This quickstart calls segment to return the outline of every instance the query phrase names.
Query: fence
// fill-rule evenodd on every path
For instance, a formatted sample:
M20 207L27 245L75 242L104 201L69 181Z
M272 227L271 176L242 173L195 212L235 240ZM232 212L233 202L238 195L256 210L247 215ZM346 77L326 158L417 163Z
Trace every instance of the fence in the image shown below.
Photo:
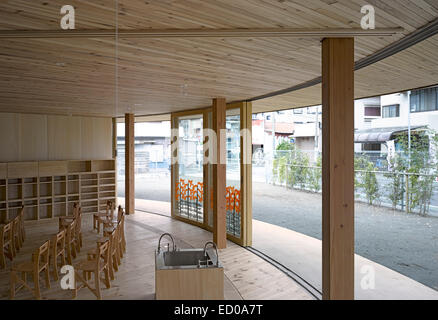
M419 213L424 215L431 214L436 215L438 212L438 198L435 175L430 174L406 172L395 172L389 171L386 163L382 161L382 170L355 170L355 197L356 201L363 202L374 205L382 206L405 211ZM273 159L265 159L265 182L282 186L287 188L307 191L316 193L320 193L322 188L322 170L320 164L321 159L315 160L311 163L309 155L297 154L286 151L281 151L276 153ZM364 154L364 152L356 155L365 158L370 162L381 160L384 156L373 153ZM304 162L304 165L296 164L296 162ZM301 161L295 161L301 157Z
M140 177L144 175L159 174L170 175L170 160L166 159L162 162L154 162L150 161L150 156L149 152L145 151L135 151L134 166L136 177ZM124 148L117 148L117 168L119 179L124 179L125 173L125 152Z
M301 154L305 155L308 160L310 164L315 164L320 156L321 156L321 152L313 150L298 150L293 151L284 151L278 150L274 152L274 155L270 154L263 154L263 152L255 152L253 156L253 166L263 166L267 165L275 159L282 158L280 157L296 158L297 154ZM384 171L388 170L388 163L387 165L388 153L385 151L364 151L360 152L355 152L355 157L361 157L374 164L375 167L379 168L379 170ZM396 151L395 154L400 155L401 153L400 151Z

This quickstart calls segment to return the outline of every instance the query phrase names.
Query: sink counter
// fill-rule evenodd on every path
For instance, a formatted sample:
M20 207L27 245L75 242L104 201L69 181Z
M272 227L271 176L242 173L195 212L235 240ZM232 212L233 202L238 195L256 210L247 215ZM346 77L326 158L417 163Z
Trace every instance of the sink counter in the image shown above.
M176 251L155 252L155 278L156 300L224 300L224 271L222 266L218 262L218 258L214 250L208 249L205 257L203 249L184 249Z

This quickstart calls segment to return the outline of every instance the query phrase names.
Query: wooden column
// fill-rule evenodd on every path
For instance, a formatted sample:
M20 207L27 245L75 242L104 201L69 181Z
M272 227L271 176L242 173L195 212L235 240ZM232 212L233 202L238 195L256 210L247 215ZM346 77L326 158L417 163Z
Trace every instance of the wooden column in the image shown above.
M213 99L213 105L212 109L213 117L213 130L215 131L217 138L217 144L215 147L216 162L213 166L213 240L219 249L226 248L227 241L226 220L226 141L225 137L221 136L225 129L226 121L226 100L222 98Z
M252 246L252 102L244 102L241 109L241 130L248 130L247 134L241 137L241 172L242 179L241 183L242 221L242 246Z
M322 213L322 251L323 257L322 262L323 276L322 274L323 299L344 300L354 299L354 38L328 38L323 40L322 49L322 71L323 87L322 91L323 113L323 143L322 188L323 192Z
M125 114L125 208L127 214L135 214L135 163L134 161L135 157L134 149L135 145L134 140L134 114Z

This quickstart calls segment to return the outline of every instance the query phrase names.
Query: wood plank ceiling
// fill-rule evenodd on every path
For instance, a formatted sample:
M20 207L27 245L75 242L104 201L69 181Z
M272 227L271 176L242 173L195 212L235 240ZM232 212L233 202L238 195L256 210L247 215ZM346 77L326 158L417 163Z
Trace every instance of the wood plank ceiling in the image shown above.
M119 39L116 47L114 38L87 38L65 39L0 39L0 112L10 112L110 116L120 116L127 112L133 112L138 115L154 115L209 106L213 97L225 97L228 101L245 100L306 82L321 75L321 47L319 38L181 38L143 39L139 38ZM438 1L434 0L293 0L119 0L117 22L115 0L68 0L76 8L76 28L81 30L92 29L115 29L117 24L120 29L177 29L286 28L360 28L360 7L366 3L376 7L376 23L378 28L404 27L405 33L390 37L357 37L355 55L356 61L370 55L434 20L438 17ZM356 97L370 96L434 84L438 82L438 35L391 57L356 72ZM63 0L11 0L0 2L0 30L59 30L60 8L67 3ZM254 102L255 112L319 104L322 89L318 86ZM116 101L116 48L118 57L118 105Z

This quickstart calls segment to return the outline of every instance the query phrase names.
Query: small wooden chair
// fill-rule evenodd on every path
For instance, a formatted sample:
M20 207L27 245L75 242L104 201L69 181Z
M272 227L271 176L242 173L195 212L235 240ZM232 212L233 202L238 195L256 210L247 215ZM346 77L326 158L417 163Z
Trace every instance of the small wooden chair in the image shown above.
M126 242L124 228L125 215L124 211L121 206L119 206L118 213L118 218L117 222L113 221L111 223L107 223L105 226L104 231L104 236L106 236L110 233L111 233L114 228L120 224L118 240L120 248L120 255L121 259L123 257L123 253L126 252Z
M52 262L53 270L53 276L55 281L59 280L58 267L58 259L60 256L61 260L61 266L65 265L66 263L66 234L67 230L65 229L59 232L55 235L53 237L51 241L50 256Z
M106 237L101 238L97 240L97 244L101 244L109 240L110 246L109 271L111 280L115 280L115 271L118 271L118 267L121 263L119 252L118 239L118 228L116 228ZM87 252L87 256L88 260L92 260L96 259L97 254L97 250L96 248Z
M3 268L2 269L6 267L6 261L5 257L7 257L12 261L15 255L14 243L13 232L13 223L12 221L4 225L0 226L0 268Z
M20 220L20 232L21 244L23 244L25 239L25 231L24 220L25 222L24 213L24 206L23 206L18 215Z
M72 220L76 219L80 210L80 207L78 203L74 203L73 208L72 216L63 216L59 217L59 230L61 230L65 228L70 224Z
M117 220L113 219L108 219L105 221L104 222L104 231L105 229L107 230L111 228L115 228L118 223L120 222L121 218L124 213L124 212L121 206L118 207Z
M66 240L65 245L67 256L67 261L71 266L72 264L73 258L76 258L76 239L75 235L76 225L76 220L72 220L66 229Z
M75 228L74 233L74 237L76 248L76 252L80 252L81 249L83 245L82 230L81 228L82 224L82 208L79 208L76 220Z
M14 248L14 257L16 256L22 246L21 227L20 216L18 215L11 221L12 225L13 244Z
M31 291L38 300L41 299L40 287L39 282L40 273L44 271L45 275L45 283L47 288L50 288L49 267L49 255L50 241L47 241L33 253L32 257L32 261L22 263L12 267L10 276L10 299L14 299L16 292L25 287ZM32 274L34 285L33 289L27 282L27 275L28 273ZM21 285L17 289L16 286L17 283ZM21 277L18 276L18 273L21 273Z
M103 243L97 245L97 249L96 256L94 260L84 260L74 265L75 271L75 289L73 289L73 298L77 298L77 291L85 287L89 288L96 296L100 300L102 299L100 287L100 276L103 271L105 278L105 284L108 289L111 287L110 278L110 270L109 266L110 254L110 241L106 241ZM92 273L94 274L94 289L88 282L88 275ZM79 286L78 286L77 282L78 280L83 283Z
M106 209L105 212L100 212L93 215L93 230L97 230L98 233L100 233L101 224L102 225L109 221L112 221L114 216L115 204L114 205L112 201L107 201Z
M125 216L124 211L121 218L121 219L119 223L120 224L120 228L119 235L120 233L119 240L119 245L121 253L122 258L123 256L123 255L126 251L126 242L124 228L125 230Z

